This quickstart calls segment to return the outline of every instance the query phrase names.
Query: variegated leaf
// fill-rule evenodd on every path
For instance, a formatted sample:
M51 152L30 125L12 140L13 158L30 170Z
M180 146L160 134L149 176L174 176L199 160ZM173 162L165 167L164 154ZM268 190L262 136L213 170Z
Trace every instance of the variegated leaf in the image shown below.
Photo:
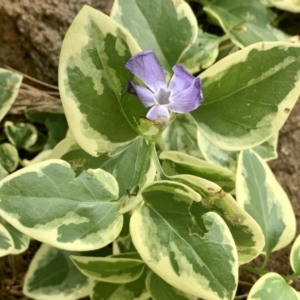
M129 252L136 251L132 241L131 235L129 235L122 237L118 237L113 243L113 253L116 254L120 254Z
M254 285L250 291L249 296L248 294L247 300L269 300L273 299L280 300L299 300L300 296L297 293L280 275L276 273L270 272L260 278Z
M207 140L202 133L198 129L197 134L197 139L200 150L206 160L214 164L226 167L235 172L236 168L239 151L226 151L219 148L214 145ZM266 161L277 158L278 133L267 140L261 144L252 149L259 154Z
M66 250L87 251L103 247L113 241L121 231L123 219L119 214L119 203L113 200L118 200L118 184L111 174L99 169L85 171L75 178L75 174L66 162L59 160L48 160L22 169L8 176L0 182L0 215L6 220L23 233L41 241Z
M238 265L237 250L233 239L227 226L220 216L213 212L197 217L192 216L190 210L193 203L201 200L200 195L185 185L170 181L159 181L145 187L141 192L145 203L133 212L130 222L130 231L135 247L146 264L165 281L183 292L207 299L216 300L233 299L237 285Z
M131 212L128 212L123 215L124 221L122 230L121 232L117 239L113 242L113 254L122 254L130 252L136 252L136 250L133 244L129 230L129 224L131 216Z
M219 50L219 45L222 41L221 38L215 35L204 32L199 28L197 38L192 45L184 54L181 58L180 62L189 72L194 73L198 72L209 67L214 63L218 56Z
M270 23L275 19L276 15L270 10L262 4L260 0L243 1L235 0L218 0L211 2L205 2L204 11L220 25L234 43L240 47L247 46L254 43L268 41L287 41L290 37L282 32L278 29L272 27Z
M278 182L267 164L252 150L246 150L241 152L238 162L236 185L236 195L237 201L256 221L260 226L265 236L266 242L264 252L268 254L289 244L295 236L296 228L296 222L294 213L290 202L286 194Z
M15 228L1 217L0 218L0 224L2 224L8 232L11 237L13 243L13 247L10 252L9 254L15 254L13 255L19 254L27 250L28 246L29 246L30 238L26 235L25 235Z
M163 151L160 155L160 157L163 161L163 169L168 176L180 174L187 174L197 176L208 180L214 182L223 188L227 192L233 191L235 184L235 175L229 170L220 166L214 165L204 160L199 159L183 153L175 151Z
M142 274L137 280L124 284L118 284L98 281L92 280L91 283L91 289L90 296L91 300L133 300L145 300L149 299L150 295L146 289L145 282L148 271L146 267Z
M144 262L142 261L137 253L123 253L125 254L114 255L107 257L92 257L76 256L72 256L72 260L75 265L84 275L98 281L113 283L123 284L137 280L142 274L144 270L145 266Z
M290 263L293 270L296 274L300 276L300 235L298 235L298 236L294 242L290 253Z
M0 145L0 163L5 170L10 173L14 171L17 167L19 163L19 157L17 149L12 144L8 143L4 143Z
M0 164L0 181L5 178L8 174L8 173L4 167Z
M277 159L278 155L277 150L278 143L278 139L279 133L277 132L270 138L261 144L253 148L254 151L261 157L266 161Z
M197 135L197 142L204 159L213 164L227 168L234 172L236 170L237 158L239 151L229 151L223 150L217 147L213 144L206 138L204 136L201 132L202 131L198 130Z
M265 42L252 45L225 58L215 64L201 74L203 84L204 102L199 108L191 113L204 136L212 143L223 150L233 151L255 147L275 135L284 123L299 96L300 82L300 47L290 43L270 43Z
M70 259L70 255L75 254L75 252L69 252L52 247L46 244L42 244L30 263L28 271L25 277L23 289L23 293L29 297L34 299L53 300L63 299L66 300L75 300L87 296L89 293L88 278L82 274L74 265ZM109 253L106 248L92 252L95 256L95 252L100 255L106 255ZM89 255L89 252L81 253L77 251L75 255Z
M49 145L45 143L47 143L47 137L42 132L38 131L37 132L37 137L35 143L25 149L29 152L40 152L44 150L44 149L48 149ZM47 133L50 135L50 132Z
M132 55L141 51L138 45L128 32L109 17L99 11L85 5L72 22L65 36L62 46L59 67L59 85L61 98L70 129L76 141L85 151L94 156L113 150L131 141L138 135L137 129L140 116L145 115L146 109L135 96L125 92L126 84L134 77L124 68L125 64Z
M201 178L190 175L176 175L169 178L175 181L185 184L201 195L202 199L200 202L194 202L191 208L191 212L194 217L197 218L209 212L214 212L223 218L231 233L238 251L238 257L240 265L248 262L252 260L261 253L264 247L265 243L263 232L258 224L236 201L230 194L224 192L221 187L214 183Z
M133 195L129 195L128 192L134 188L137 183L139 175L141 169L149 146L144 139L140 138L137 139L122 152L112 157L105 154L98 157L94 157L84 151L77 146L75 140L72 144L73 139L69 137L57 146L53 151L50 157L60 158L70 163L74 171L78 174L89 168L101 168L114 176L118 183L119 187L119 198L122 198L122 207L120 213L124 213L130 210L143 200L141 198ZM156 169L152 160L151 160L148 167L145 172L143 180L140 188L145 184L153 181L156 174Z
M196 38L197 34L197 21L192 10L186 2L182 0L119 0L115 0L111 13L111 17L128 30L136 40L143 50L154 49L157 56L164 69L170 73L172 68L179 60L184 51L189 48ZM168 12L163 14L163 12Z
M5 69L1 68L0 69L0 122L9 110L14 102L18 94L19 89L23 78L21 75L17 74Z
M197 300L198 298L194 296L188 295L184 293L170 285L160 277L154 273L150 272L147 277L146 280L146 286L153 300L175 300L173 299L180 300Z
M14 244L11 236L7 229L0 223L0 257L10 254L13 249Z
M295 13L300 13L300 1L298 0L268 0L268 3L277 8Z
M17 148L24 148L26 149L33 145L37 140L38 135L37 130L32 124L28 123L17 123L15 124L7 120L4 124L4 130L9 141Z
M171 150L175 151L179 151L199 158L204 158L200 151L198 146L197 139L197 131L199 131L192 117L188 114L178 114L172 123L163 132L161 138L158 142L160 148L164 151Z

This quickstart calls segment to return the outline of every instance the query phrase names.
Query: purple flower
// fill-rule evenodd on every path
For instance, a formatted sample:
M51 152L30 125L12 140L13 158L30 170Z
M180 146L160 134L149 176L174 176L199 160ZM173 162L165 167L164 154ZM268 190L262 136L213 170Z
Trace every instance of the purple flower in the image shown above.
M169 111L177 113L185 113L194 110L200 105L203 100L203 95L201 89L201 83L200 78L192 76L191 74L180 65L176 65L172 68L174 74L167 86L165 74L153 50L146 50L135 55L126 63L125 68L143 81L148 87L147 88L130 83L139 99L145 107L151 107L146 116L149 119L161 123L165 123L169 118Z

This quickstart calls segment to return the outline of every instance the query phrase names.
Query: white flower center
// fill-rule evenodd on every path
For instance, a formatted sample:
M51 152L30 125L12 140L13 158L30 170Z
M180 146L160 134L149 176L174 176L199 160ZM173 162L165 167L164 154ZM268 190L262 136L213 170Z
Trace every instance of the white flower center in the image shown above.
M170 103L169 96L170 98L171 91L169 89L165 88L159 88L157 92L153 95L155 101L160 105L166 105Z

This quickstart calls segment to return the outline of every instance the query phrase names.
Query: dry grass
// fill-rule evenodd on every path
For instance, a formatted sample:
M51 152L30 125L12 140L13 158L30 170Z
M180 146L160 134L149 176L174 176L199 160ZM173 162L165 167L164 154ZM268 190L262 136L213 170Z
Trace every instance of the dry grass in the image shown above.
M62 108L61 101L59 95L58 87L41 81L22 73L11 68L6 66L7 69L19 74L23 75L24 81L29 83L22 83L16 100L13 105L9 113L15 115L22 114L26 111L31 111L56 112L62 112Z

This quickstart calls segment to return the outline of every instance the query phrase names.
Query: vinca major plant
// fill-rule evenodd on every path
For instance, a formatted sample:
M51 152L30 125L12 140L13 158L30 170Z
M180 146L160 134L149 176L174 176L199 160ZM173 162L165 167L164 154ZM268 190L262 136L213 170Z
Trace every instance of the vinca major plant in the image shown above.
M246 297L250 300L300 299L299 293L291 286L292 280L300 275L300 238L296 238L291 251L290 262L293 272L288 277L268 271L265 267L271 253L290 244L296 235L296 218L289 200L266 162L276 157L278 134L300 94L300 46L288 36L268 24L271 11L258 0L249 0L249 11L241 24L235 9L240 9L240 1L200 1L206 14L226 32L223 37L209 35L198 28L197 20L189 4L182 0L115 0L110 17L85 5L73 21L64 38L59 61L59 91L69 130L65 138L54 147L46 159L5 175L0 182L0 197L1 235L4 231L8 242L24 250L31 237L43 243L31 263L24 282L24 293L34 299L78 299L89 295L92 300L185 299L227 300L236 298L240 268L260 276ZM11 92L7 94L7 86L1 90L7 103L16 97L21 78L7 71L13 84ZM260 255L264 258L263 264L256 268L248 264ZM257 11L257 22L248 16ZM288 8L293 10L296 5L289 4ZM262 35L256 34L258 26Z

